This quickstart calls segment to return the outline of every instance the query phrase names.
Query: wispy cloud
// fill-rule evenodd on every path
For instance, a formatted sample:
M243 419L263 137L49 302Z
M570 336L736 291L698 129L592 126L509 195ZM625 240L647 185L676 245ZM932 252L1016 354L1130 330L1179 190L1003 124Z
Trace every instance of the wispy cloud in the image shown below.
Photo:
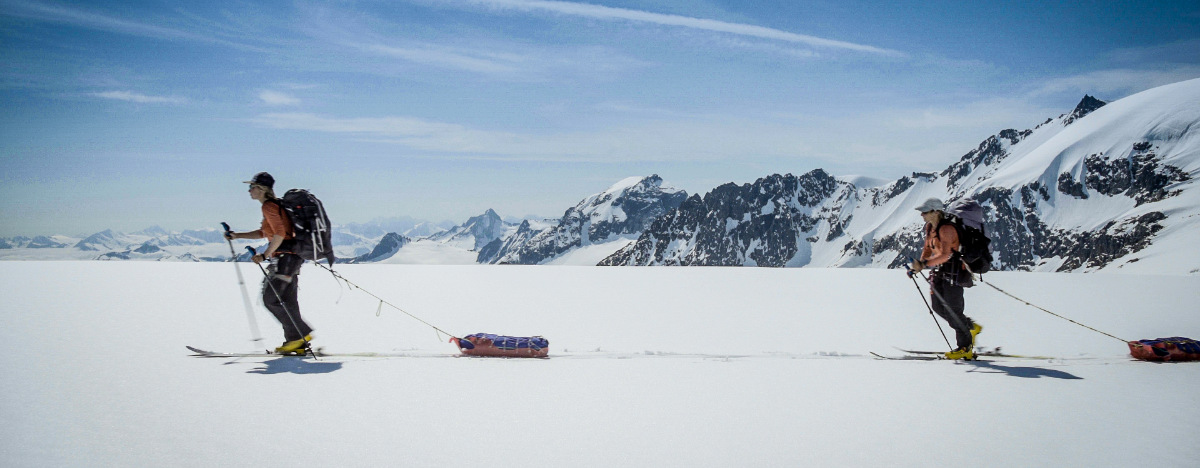
M126 91L107 91L109 92L92 93L93 96L106 99L145 104L184 104L188 102L187 98L177 97L152 96Z
M536 0L471 0L471 3L495 8L528 12L542 12L612 21L628 21L717 32L801 44L818 48L844 50L890 56L905 56L903 52L895 50L795 33L756 25L729 22L707 19L580 3Z
M39 21L71 25L77 27L135 36L166 40L199 42L224 45L241 49L257 50L261 49L213 35L126 19L84 9L32 1L30 2L0 2L0 14Z
M293 106L298 105L301 103L300 99L281 92L269 90L264 90L259 93L259 98L264 104L275 106Z
M1154 69L1117 69L1101 70L1075 75L1051 79L1030 93L1031 97L1039 97L1067 92L1079 94L1088 93L1103 99L1117 99L1159 86L1200 77L1200 66L1192 65L1182 65L1173 67Z
M463 125L399 116L368 118L336 118L304 113L273 113L258 116L251 121L267 128L346 134L356 140L398 145L421 151L439 153L448 158L556 161L677 161L712 160L746 157L783 157L801 154L810 146L794 126L762 121L731 118L704 118L644 121L581 132L547 133L519 133L483 130Z
M417 118L398 116L363 118L333 118L304 113L271 113L257 116L251 121L266 127L287 130L298 130L328 133L350 134L360 138L385 138L395 143L422 150L455 153L485 154L505 151L519 145L521 138L516 134L476 130L462 125L430 121Z
M356 54L370 58L357 61L350 67L365 73L390 74L407 72L410 68L396 68L393 64L404 66L417 65L425 68L467 72L505 81L542 81L582 76L592 77L608 75L633 68L644 67L646 63L608 47L580 45L544 44L473 31L464 35L439 33L414 33L411 25L397 22L387 15L354 14L340 9L302 4L300 9L304 34L321 47L334 47L334 54ZM372 65L365 67L358 65L365 62Z
M400 47L378 44L353 44L353 46L370 53L422 64L489 74L502 74L513 73L522 69L518 64L524 61L521 57L511 55L483 54L478 52L430 45L422 47Z

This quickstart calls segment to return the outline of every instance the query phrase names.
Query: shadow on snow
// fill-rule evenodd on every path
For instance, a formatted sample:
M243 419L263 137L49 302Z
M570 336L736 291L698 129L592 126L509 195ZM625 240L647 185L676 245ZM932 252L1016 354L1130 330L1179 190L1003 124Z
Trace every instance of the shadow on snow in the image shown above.
M330 373L341 369L343 364L339 362L314 362L307 359L292 357L281 357L261 363L266 366L252 369L246 373L259 374L279 374L283 373L304 374L319 374Z
M1082 380L1082 378L1067 372L1056 370L1037 367L1020 367L999 365L994 362L979 360L973 361L966 361L978 368L971 371L982 370L986 373L1003 373L1010 376L1024 378L1051 378L1069 380Z

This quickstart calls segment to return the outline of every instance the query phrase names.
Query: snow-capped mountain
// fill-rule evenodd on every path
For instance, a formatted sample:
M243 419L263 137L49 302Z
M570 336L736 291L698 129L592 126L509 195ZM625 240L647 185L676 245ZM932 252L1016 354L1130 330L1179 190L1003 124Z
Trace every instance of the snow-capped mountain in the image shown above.
M351 259L346 261L346 263L361 263L376 262L388 259L397 253L399 250L412 241L411 239L393 232L386 234L371 252Z
M454 226L451 222L434 223L406 216L380 218L364 223L350 223L342 225L335 225L334 231L360 238L379 240L388 233L397 233L412 238L428 236L447 229Z
M805 251L814 240L805 239L814 235L823 222L833 227L830 236L837 237L841 223L836 218L845 200L854 195L854 187L848 183L839 181L819 169L800 177L772 175L741 187L731 183L718 187L704 196L692 195L676 209L659 218L632 244L604 260L603 265L724 265L801 266L808 263L812 252Z
M21 244L21 247L32 249L43 249L62 248L67 247L68 243L60 236L36 236Z
M74 244L73 248L83 251L100 252L109 252L133 247L134 250L140 249L145 253L150 253L150 247L185 246L202 245L216 240L225 241L219 231L187 231L205 238L200 239L185 233L170 233L158 227L153 227L134 233L121 233L110 230L101 231L85 238Z
M1200 189L1195 188L1200 163L1200 80L1191 80L1146 91L1106 105L1087 95L1073 111L1023 131L1008 129L989 138L940 173L917 173L882 186L860 187L818 169L803 175L772 175L741 186L726 184L702 196L689 197L678 209L659 218L636 242L600 262L605 265L738 265L838 267L849 266L899 266L918 254L921 221L913 209L928 197L954 199L971 196L984 206L997 268L1048 271L1094 271L1099 269L1168 273L1200 272L1200 225Z
M843 267L895 267L917 255L921 223L913 208L930 196L950 200L968 196L982 203L998 269L1053 271L1115 270L1152 273L1200 274L1200 189L1195 188L1200 171L1200 79L1159 87L1108 104L1086 95L1072 111L1025 130L1006 129L985 140L941 172L919 172L890 182L859 176L836 177L819 169L800 175L771 175L749 184L725 184L703 195L690 196L665 184L659 176L628 178L566 210L562 218L508 223L491 210L458 226L432 225L405 217L334 227L334 246L339 258L392 263L473 263L532 264L557 263L619 265L734 265ZM47 236L0 238L0 259L33 260L131 259L190 261L226 261L231 253L219 230L212 228L174 232L155 227L129 234L106 230L87 236ZM234 251L244 257L243 246L263 244L239 242Z
M429 222L421 222L402 232L403 235L410 238L427 237L431 236L440 232L446 231L447 227Z
M661 177L653 175L648 177L630 177L618 182L606 190L583 199L575 206L568 209L558 223L550 227L537 226L529 221L524 222L510 235L492 242L479 251L478 263L519 264L535 264L544 263L573 249L611 242L621 238L639 236L655 219L677 207L687 196L686 192L664 184Z
M439 232L427 237L428 240L471 251L476 251L491 242L503 236L512 227L505 223L494 210L489 209L482 214L471 218L462 224L445 231Z

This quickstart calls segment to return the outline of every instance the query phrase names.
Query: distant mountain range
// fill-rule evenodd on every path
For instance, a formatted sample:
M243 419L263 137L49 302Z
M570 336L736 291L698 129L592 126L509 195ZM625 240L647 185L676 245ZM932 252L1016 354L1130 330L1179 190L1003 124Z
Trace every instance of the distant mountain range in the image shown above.
M1108 270L1194 274L1200 271L1200 189L1195 188L1200 162L1200 79L1157 88L1108 104L1087 95L1073 111L1026 130L1006 129L987 139L949 167L937 173L916 173L879 187L858 187L818 169L802 175L770 175L748 185L725 184L702 196L693 195L676 210L660 218L632 244L602 261L601 265L730 265L848 267L897 267L919 254L921 223L914 208L931 196L947 201L969 196L984 205L986 230L992 239L996 268L1045 271L1085 271Z
M992 239L996 269L1048 271L1127 271L1148 273L1197 274L1200 268L1200 190L1195 187L1200 168L1200 78L1152 89L1108 104L1087 95L1069 112L1025 130L1005 129L988 138L941 172L918 172L891 182L836 177L819 168L799 176L772 174L747 184L726 183L701 196L673 188L657 175L626 178L566 209L561 218L506 221L491 209L458 225L436 225L405 217L335 226L334 245L343 262L537 264L823 267L897 267L919 253L921 221L914 208L930 196L948 201L969 196L984 205L986 230ZM60 236L0 238L0 259L68 259L226 261L229 248L217 229L168 232L158 227L134 233L99 232L82 239Z

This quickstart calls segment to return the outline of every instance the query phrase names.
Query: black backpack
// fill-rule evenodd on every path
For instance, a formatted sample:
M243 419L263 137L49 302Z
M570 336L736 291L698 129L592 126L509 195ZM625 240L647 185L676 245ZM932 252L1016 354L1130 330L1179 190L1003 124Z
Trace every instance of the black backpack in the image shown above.
M332 267L336 259L331 240L331 224L320 200L305 189L291 189L275 201L287 215L292 227L294 239L286 246L287 250L300 256L305 259L315 261L324 257Z
M956 228L959 239L960 247L958 254L970 271L976 274L982 274L990 271L994 259L990 250L991 239L987 237L983 223L983 208L973 200L968 198L958 200L950 204L946 211L948 215L948 222Z

